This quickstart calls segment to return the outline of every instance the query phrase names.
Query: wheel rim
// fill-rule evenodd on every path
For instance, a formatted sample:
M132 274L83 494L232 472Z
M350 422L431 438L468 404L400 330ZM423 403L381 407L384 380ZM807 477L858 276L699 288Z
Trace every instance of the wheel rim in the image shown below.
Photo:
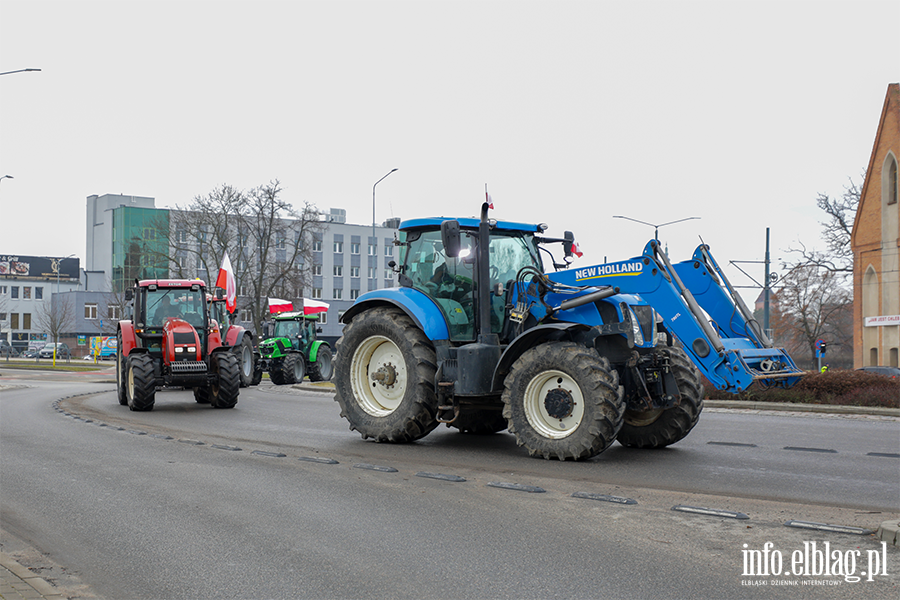
M243 346L241 357L241 370L243 375L248 378L252 376L253 372L253 357L252 352L247 346Z
M355 397L363 410L372 416L381 417L389 415L399 407L405 394L408 378L406 366L401 352L394 342L384 336L374 336L365 340L354 352L350 365L352 386Z
M548 370L540 373L529 382L524 395L525 416L534 430L542 436L551 439L562 439L573 433L580 425L584 415L584 399L580 388L570 376L558 370Z
M655 422L663 414L664 410L659 408L640 412L636 411L626 411L624 417L624 422L630 426L641 427L649 425Z
M135 386L134 379L134 369L130 367L127 371L127 385L126 389L127 397L129 404L133 403Z
M305 376L304 367L302 360L298 358L298 359L293 361L293 374L294 380L298 383L302 382Z

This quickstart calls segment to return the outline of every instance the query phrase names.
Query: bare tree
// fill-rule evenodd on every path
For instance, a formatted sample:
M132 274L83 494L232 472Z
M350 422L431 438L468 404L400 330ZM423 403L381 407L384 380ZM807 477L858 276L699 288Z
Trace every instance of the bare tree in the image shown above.
M168 264L171 276L181 278L202 277L212 287L227 250L233 268L237 289L244 292L238 307L250 311L255 330L259 331L268 309L267 299L270 295L299 301L298 295L311 280L312 235L322 230L319 212L313 205L305 202L299 211L282 198L282 189L277 179L243 193L225 184L202 196L197 196L189 205L160 216L156 228L167 243L152 260Z
M68 293L66 294L54 294L50 303L42 303L36 312L34 320L38 329L49 334L54 342L58 342L62 334L75 331L75 313L74 294Z
M811 365L815 354L815 342L820 339L826 340L830 354L836 358L846 355L852 365L852 292L838 282L843 278L842 274L813 264L800 264L789 268L781 280L779 290L775 296L772 324L780 341L795 359L805 359Z

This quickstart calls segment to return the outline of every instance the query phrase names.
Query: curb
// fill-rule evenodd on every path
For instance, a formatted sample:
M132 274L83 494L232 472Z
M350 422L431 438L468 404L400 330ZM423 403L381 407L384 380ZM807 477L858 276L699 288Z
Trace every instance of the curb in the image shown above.
M875 534L877 538L890 544L896 547L900 547L900 520L882 522Z
M762 410L776 411L807 412L838 414L869 415L879 416L900 417L900 409L890 408L816 404L784 403L724 400L704 400L704 407L715 408Z
M66 600L66 596L59 592L54 586L25 567L4 552L0 551L0 597L6 600L42 598L48 600Z

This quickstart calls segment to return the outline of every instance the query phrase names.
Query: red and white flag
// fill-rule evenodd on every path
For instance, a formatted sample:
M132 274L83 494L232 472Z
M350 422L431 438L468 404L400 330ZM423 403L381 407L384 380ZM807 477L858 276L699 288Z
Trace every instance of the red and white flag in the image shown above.
M303 309L304 315L316 314L318 313L327 312L329 308L329 304L320 301L304 298L304 307Z
M234 274L231 263L226 251L224 254L222 265L218 274L215 286L225 289L226 295L226 308L229 313L233 313L236 309L236 286Z
M488 204L488 208L492 210L494 209L492 199L490 195L487 190L487 184L485 185L485 189L486 203Z
M573 242L572 245L571 250L574 255L580 258L583 256L583 252L581 251L580 246L577 242Z
M268 300L269 311L271 315L272 314L293 311L293 306L290 301L276 298L271 298L271 296Z

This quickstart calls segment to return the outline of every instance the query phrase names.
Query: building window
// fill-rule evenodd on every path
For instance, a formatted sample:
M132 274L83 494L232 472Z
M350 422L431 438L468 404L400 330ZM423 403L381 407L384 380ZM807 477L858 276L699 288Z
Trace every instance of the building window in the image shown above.
M318 313L319 315L319 325L323 325L327 324L327 312L321 312L323 313Z
M24 286L23 289L23 299L31 299L31 287L29 286Z
M369 267L368 270L368 275L369 279L375 279L376 277L376 268L374 267Z
M384 272L384 279L387 280L392 280L393 278L393 271L390 269L386 269Z
M334 288L333 291L333 299L338 300L342 299L342 289L340 288Z
M315 252L321 252L322 250L322 241L317 239L313 241L313 246L312 250Z
M249 322L252 321L252 311L249 309L241 309L240 313L240 317L241 321L245 322Z
M386 244L385 247L385 256L393 256L393 245L391 244Z
M351 266L350 269L350 277L359 277L360 273L359 267L357 266Z
M322 265L313 265L312 270L312 274L315 276L321 276L322 274Z
M18 299L19 297L19 287L17 286L11 286L10 290L11 292L10 296L14 299Z
M12 313L10 316L10 328L13 329L19 329L19 314L17 313Z
M7 286L0 286L0 295L5 295L8 293L8 289Z
M898 162L892 157L890 166L888 170L889 174L888 189L888 197L887 204L891 205L893 204L897 204L898 200Z
M360 252L360 244L358 243L351 243L351 254L358 255Z
M322 289L320 288L313 288L312 291L312 298L315 299L321 299L322 297Z
M31 328L31 314L29 313L23 313L23 327L21 327L25 330L30 330Z
M97 303L86 303L84 306L84 318L88 320L97 320Z
M343 242L338 241L334 241L334 253L338 254L343 253Z
M343 267L336 264L333 268L333 273L335 277L341 277L343 273Z
M359 289L351 289L350 292L350 298L351 300L355 300L359 297L360 291Z
M35 287L35 299L39 300L43 299L43 288L41 287Z
M376 246L372 244L371 243L368 247L368 254L373 257L376 253Z
M117 305L107 305L107 318L111 320L117 320L121 319L121 307Z

